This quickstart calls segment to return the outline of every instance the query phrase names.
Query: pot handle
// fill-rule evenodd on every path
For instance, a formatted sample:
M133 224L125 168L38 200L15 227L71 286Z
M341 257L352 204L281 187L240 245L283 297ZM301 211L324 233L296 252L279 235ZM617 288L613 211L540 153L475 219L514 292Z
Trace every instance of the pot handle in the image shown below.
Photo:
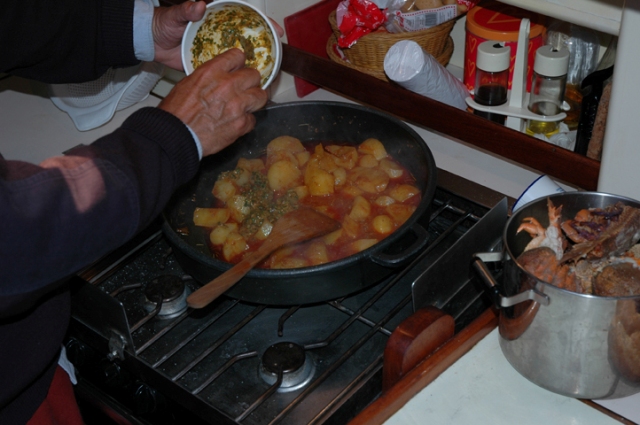
M420 225L415 222L409 229L415 234L416 238L415 242L401 252L396 254L386 254L382 252L374 254L369 258L375 263L387 267L396 267L413 255L419 252L428 242L429 236L426 230Z
M505 297L501 294L498 286L493 276L484 262L498 262L503 260L503 252L485 252L483 253L477 253L473 255L474 259L473 266L488 287L494 303L498 308L503 307L510 307L528 300L532 300L542 305L547 306L550 302L550 298L545 294L534 289L530 289L510 297Z

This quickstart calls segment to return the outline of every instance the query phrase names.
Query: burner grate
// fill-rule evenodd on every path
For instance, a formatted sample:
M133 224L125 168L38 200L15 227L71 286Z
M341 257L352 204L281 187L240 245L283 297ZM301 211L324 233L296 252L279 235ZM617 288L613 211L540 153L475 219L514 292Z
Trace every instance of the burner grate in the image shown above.
M108 273L96 274L97 278L89 281L104 293L120 302L130 328L131 344L123 348L124 355L118 362L166 396L201 418L203 423L260 425L269 424L346 423L357 411L352 406L364 406L379 394L383 351L388 337L401 321L412 314L412 285L416 278L453 245L487 211L468 201L463 202L438 188L432 207L418 222L427 229L429 240L426 247L412 263L395 274L359 293L340 299L313 305L278 307L250 304L222 297L203 310L187 310L171 318L160 320L143 307L144 285L130 290L120 288L160 278L179 281L189 290L194 290L195 283L186 276L171 253L168 243L161 237L151 238L147 244ZM303 378L292 384L277 372L265 373L263 359L271 347L284 343L299 347L304 355ZM488 307L490 302L475 285L465 284L441 308L456 319L456 328L461 329ZM102 342L111 336L107 334L87 336L86 328L77 338L99 350ZM73 316L76 329L86 324L82 317ZM282 381L288 390L282 391Z

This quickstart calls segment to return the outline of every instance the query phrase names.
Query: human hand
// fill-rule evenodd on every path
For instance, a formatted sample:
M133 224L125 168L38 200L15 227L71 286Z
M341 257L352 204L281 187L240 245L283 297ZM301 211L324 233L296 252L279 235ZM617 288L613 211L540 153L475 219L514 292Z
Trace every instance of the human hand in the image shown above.
M273 25L279 37L281 38L283 37L285 32L283 28L274 20L271 18L269 18L269 20Z
M216 153L232 143L238 138L252 130L255 125L255 118L252 113L265 105L268 99L267 92L260 88L260 75L258 71L244 66L245 62L244 53L238 49L232 49L202 64L192 74L180 80L158 107L177 116L195 132L201 142L204 156Z
M177 70L183 70L181 55L181 43L182 37L187 25L191 21L199 21L204 15L207 4L203 1L194 2L190 1L186 1L183 3L169 7L158 7L154 8L152 31L155 49L155 56L154 60Z

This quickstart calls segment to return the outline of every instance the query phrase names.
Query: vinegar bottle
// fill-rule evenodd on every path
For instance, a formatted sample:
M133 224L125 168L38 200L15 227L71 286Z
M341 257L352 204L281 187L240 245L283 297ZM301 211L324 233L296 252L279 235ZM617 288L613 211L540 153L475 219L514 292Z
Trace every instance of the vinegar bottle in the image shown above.
M535 62L528 109L533 113L544 116L550 116L558 114L562 111L562 105L565 93L569 55L569 51L563 47L559 49L547 45L539 48L536 52ZM548 122L533 120L529 120L526 129L526 134L542 134L548 137L558 132L559 128L559 122Z
M479 45L477 54L476 65L477 69L476 73L474 101L480 105L491 106L503 105L507 102L510 56L510 47L502 44L496 41L485 41ZM501 124L505 123L505 116L496 113L474 110L474 114L491 120Z

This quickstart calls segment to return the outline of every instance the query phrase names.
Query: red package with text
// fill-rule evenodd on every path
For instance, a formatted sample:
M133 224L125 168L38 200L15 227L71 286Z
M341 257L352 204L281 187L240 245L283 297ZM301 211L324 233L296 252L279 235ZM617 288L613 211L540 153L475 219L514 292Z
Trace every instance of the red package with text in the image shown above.
M341 34L338 40L339 47L344 48L350 47L361 37L379 28L384 22L386 18L385 15L376 4L368 0L347 0L340 2L336 10L336 21L340 30Z
M415 31L419 31L433 27L456 18L465 13L476 4L480 0L427 0L423 1L417 0L391 0L387 3L387 7L384 11L386 18L385 27L389 33L398 33Z

